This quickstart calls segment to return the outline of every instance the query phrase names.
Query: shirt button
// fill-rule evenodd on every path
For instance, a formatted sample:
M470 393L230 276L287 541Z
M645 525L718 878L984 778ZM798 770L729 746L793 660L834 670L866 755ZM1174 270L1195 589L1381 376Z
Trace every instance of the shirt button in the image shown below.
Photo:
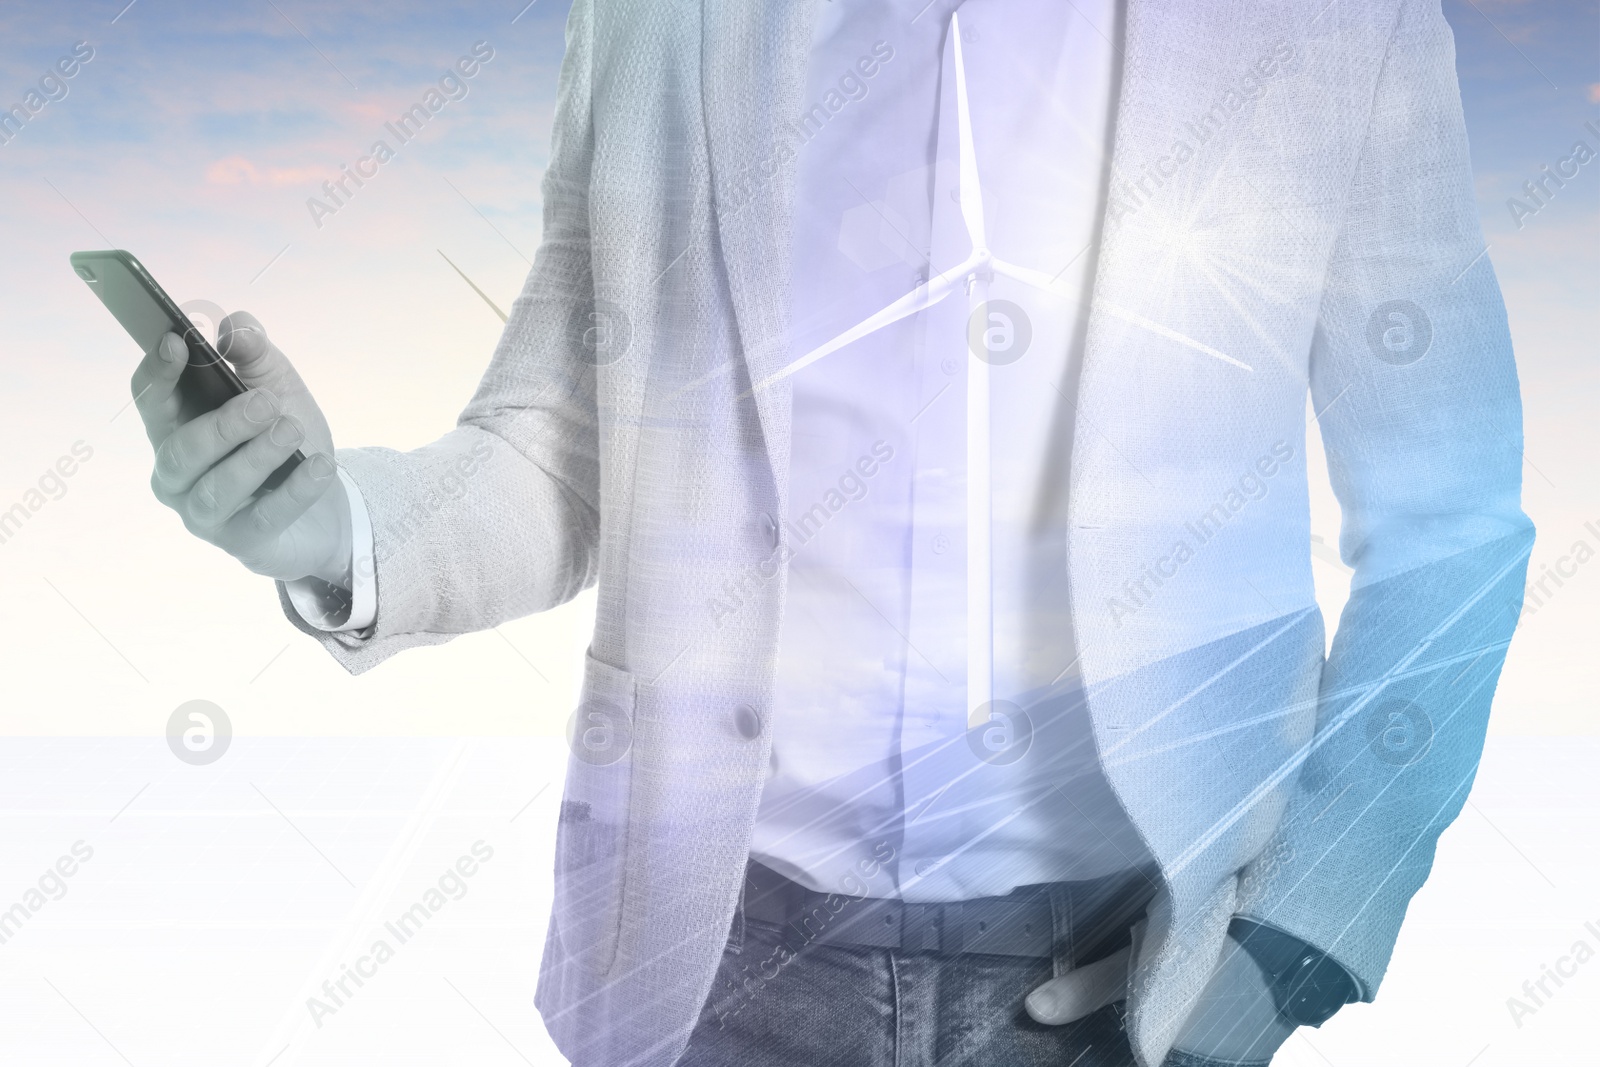
M916 875L920 877L926 876L938 867L940 861L936 859L924 859L916 862L913 869Z
M760 716L754 707L747 704L741 704L734 711L734 724L739 734L747 740L754 740L760 737L762 730L762 724Z

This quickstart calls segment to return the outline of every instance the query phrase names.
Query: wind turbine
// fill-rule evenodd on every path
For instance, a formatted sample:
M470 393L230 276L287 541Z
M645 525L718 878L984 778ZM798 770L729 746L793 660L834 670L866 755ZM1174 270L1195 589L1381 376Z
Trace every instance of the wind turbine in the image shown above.
M997 274L1050 293L1058 293L1054 277L995 258L987 243L980 181L976 161L958 15L953 13L950 21L957 111L959 208L972 251L963 261L937 274L886 307L754 385L752 392L789 376L891 324L940 303L960 287L966 291L970 314L987 304L990 279ZM966 413L967 681L969 725L976 726L988 720L987 710L993 699L993 640L990 421L990 364L969 340Z

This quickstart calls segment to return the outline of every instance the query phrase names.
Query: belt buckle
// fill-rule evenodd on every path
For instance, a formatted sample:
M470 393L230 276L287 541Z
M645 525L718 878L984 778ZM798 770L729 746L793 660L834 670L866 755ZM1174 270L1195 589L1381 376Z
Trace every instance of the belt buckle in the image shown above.
M944 923L944 905L907 903L902 906L900 941L902 951L940 951L942 946Z

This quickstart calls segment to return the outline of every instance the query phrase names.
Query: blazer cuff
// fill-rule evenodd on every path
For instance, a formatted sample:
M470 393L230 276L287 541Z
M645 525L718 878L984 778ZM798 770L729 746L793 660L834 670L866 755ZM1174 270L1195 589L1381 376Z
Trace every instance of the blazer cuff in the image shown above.
M409 610L424 593L413 590L408 597L406 587L414 585L423 571L413 563L409 568L397 564L396 557L404 554L411 538L385 546L372 519L383 515L385 504L398 493L389 483L399 474L387 457L372 449L341 449L338 454L339 472L352 502L352 520L364 523L365 543L357 539L358 528L352 526L353 557L352 582L356 587L348 593L351 616L360 622L361 596L368 596L371 614L364 627L350 629L351 617L332 625L318 627L303 614L295 599L301 595L284 582L277 582L280 603L290 623L316 639L351 675L364 673L405 648L445 643L456 635L421 632ZM314 618L319 610L312 604L309 617Z

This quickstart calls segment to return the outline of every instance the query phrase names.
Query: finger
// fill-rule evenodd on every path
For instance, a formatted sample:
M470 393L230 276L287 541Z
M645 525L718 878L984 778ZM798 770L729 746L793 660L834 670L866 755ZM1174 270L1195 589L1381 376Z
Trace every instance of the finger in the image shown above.
M336 467L332 459L324 453L314 453L296 467L281 485L266 494L235 516L229 525L255 538L280 534L295 522L327 492L335 479Z
M187 363L187 347L178 335L167 332L142 360L133 374L130 385L134 400L152 444L157 446L177 428L180 409L177 382Z
M266 431L280 413L280 403L274 395L264 390L255 390L232 398L220 407L179 426L165 438L157 448L152 485L159 497L169 499L189 492L201 476L241 444Z
M258 434L209 469L197 480L189 493L184 510L192 525L203 530L213 530L223 525L241 508L266 480L305 440L305 430L291 416L281 416L269 424L265 432Z
M249 388L264 388L280 396L289 396L304 388L304 383L288 359L272 342L259 322L250 313L239 311L225 317L218 327L218 351L233 367L243 383Z
M1127 977L1132 948L1125 948L1102 960L1077 968L1038 987L1025 999L1027 1013L1037 1022L1053 1025L1059 1025L1080 1019L1105 1006L1125 998L1127 994Z

